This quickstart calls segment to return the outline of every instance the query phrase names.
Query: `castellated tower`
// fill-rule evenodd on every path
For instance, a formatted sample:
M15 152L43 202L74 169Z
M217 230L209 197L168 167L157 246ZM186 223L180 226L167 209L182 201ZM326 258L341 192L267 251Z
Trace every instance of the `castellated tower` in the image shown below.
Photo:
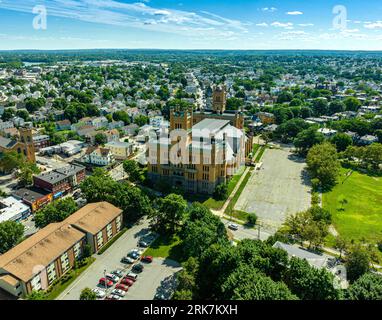
M26 128L20 128L19 131L21 143L23 144L23 150L24 154L28 160L29 161L35 163L36 161L35 154L35 150L33 142L33 138L32 129Z
M225 112L226 108L226 89L224 85L219 85L215 87L213 93L213 104L212 108L214 113L222 114Z

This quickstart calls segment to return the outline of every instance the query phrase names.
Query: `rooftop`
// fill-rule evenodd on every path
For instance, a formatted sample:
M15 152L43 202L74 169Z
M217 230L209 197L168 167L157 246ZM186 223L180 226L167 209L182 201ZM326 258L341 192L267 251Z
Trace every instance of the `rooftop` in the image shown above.
M122 213L122 210L107 202L100 202L98 203L92 203L87 205L76 212L67 218L65 222L75 226L80 229L91 234L95 234L102 230L106 226Z
M63 223L54 223L49 225L25 240L18 245L7 252L0 257L0 268L11 274L21 280L27 282L32 279L34 275L38 273L40 269L37 270L36 267L41 266L46 266L62 255L66 251L82 239L85 235L80 231L66 223L62 222Z

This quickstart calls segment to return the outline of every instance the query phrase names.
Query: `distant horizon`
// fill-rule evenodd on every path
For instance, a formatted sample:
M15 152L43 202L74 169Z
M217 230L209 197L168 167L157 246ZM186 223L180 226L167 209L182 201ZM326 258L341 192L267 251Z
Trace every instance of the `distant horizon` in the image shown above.
M253 50L289 50L382 51L382 2L378 0L370 0L366 3L360 0L344 0L340 3L336 0L307 1L291 0L218 0L124 0L0 0L0 7L0 50L5 51L34 50L92 50L105 49L128 50Z

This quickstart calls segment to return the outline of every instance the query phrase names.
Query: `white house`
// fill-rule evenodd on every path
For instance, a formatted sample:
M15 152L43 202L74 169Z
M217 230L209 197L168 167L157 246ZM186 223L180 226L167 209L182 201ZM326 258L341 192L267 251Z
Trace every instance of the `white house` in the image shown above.
M87 150L83 159L84 162L92 165L103 166L107 166L113 163L114 161L114 157L110 149L98 147L89 147Z

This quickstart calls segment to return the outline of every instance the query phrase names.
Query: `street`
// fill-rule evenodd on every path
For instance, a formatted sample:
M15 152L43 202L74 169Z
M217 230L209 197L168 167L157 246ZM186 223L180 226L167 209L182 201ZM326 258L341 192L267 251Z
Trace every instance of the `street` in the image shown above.
M222 218L222 221L228 229L228 227L228 225L232 223L236 224L238 226L238 230L234 231L235 230L227 229L231 232L235 240L240 241L244 239L249 239L256 240L259 238L259 234L258 227L252 228L254 227L249 227L233 222L229 221L228 219ZM264 241L265 240L272 235L272 232L268 232L260 227L260 240Z

